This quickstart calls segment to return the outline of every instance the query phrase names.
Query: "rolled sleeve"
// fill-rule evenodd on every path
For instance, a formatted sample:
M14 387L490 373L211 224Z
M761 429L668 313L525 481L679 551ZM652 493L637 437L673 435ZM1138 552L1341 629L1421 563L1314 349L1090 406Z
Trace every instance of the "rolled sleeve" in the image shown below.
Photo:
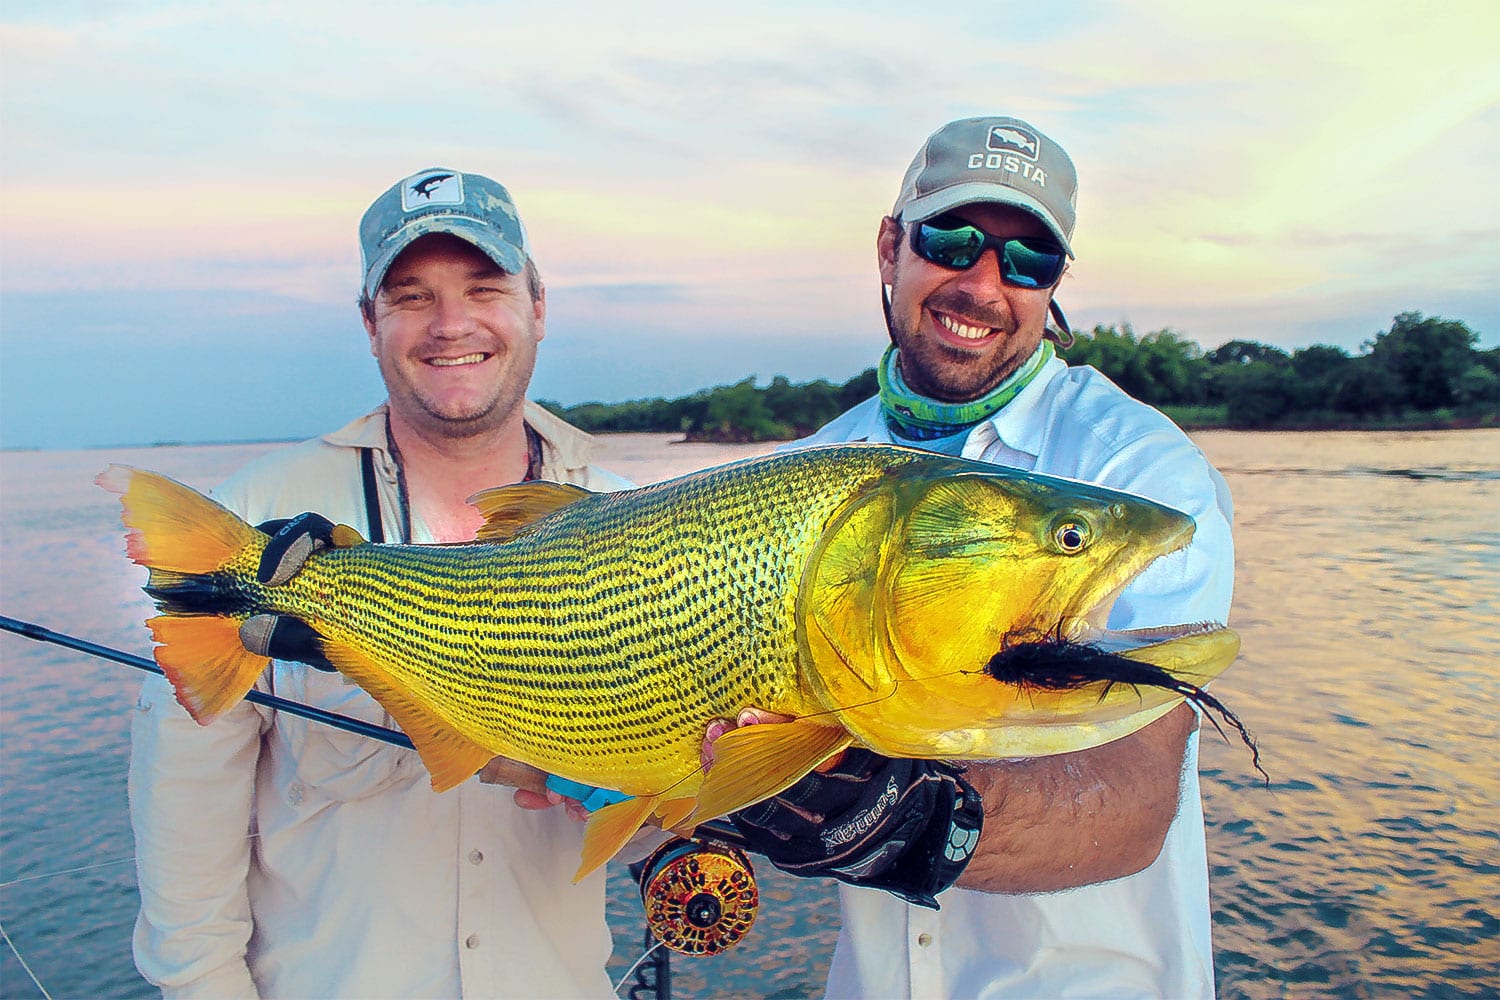
M241 702L209 727L200 727L176 702L167 681L152 677L143 684L132 726L129 794L141 904L133 941L136 963L143 976L170 997L258 997L246 963L246 948L253 929L246 885L252 847L250 835L256 765L264 719L254 705Z

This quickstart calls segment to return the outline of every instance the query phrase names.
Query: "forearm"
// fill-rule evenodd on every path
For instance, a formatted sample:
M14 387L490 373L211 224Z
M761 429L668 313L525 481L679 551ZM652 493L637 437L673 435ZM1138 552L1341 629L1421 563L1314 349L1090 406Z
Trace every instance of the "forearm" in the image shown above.
M1125 877L1148 867L1158 856L1178 806L1187 737L1197 725L1195 713L1184 704L1135 734L1091 750L1029 760L988 763L969 767L965 776L984 798L985 821L978 849L957 883L959 887L997 893L1030 893L1060 890Z
M261 718L252 705L238 705L210 727L199 727L177 706L166 684L152 680L143 687L140 710L133 719L130 800L142 908L134 939L136 962L143 974L170 996L255 996L255 989L244 960L252 926L245 883L250 858L249 823Z

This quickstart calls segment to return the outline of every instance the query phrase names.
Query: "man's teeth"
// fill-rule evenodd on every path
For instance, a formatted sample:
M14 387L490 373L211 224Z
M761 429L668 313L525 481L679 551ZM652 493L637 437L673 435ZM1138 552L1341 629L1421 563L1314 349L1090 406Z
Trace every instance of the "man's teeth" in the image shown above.
M987 327L970 326L959 322L944 314L939 314L937 318L946 329L960 337L967 339L981 339L994 332L993 328Z
M472 364L476 364L484 360L485 356L482 352L476 352L457 358L444 358L438 357L430 359L430 364L437 366L455 366Z

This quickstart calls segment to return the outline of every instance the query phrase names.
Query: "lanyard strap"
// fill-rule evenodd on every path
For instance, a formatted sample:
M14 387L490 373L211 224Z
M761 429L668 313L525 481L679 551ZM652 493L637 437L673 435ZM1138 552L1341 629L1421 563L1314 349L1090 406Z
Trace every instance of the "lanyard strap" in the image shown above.
M377 544L384 542L384 532L374 464L374 449L363 446L360 450L361 476L369 541Z

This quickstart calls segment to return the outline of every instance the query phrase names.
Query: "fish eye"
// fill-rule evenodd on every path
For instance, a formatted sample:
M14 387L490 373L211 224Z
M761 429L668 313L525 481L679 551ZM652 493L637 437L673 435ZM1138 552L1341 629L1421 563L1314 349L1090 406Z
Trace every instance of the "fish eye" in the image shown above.
M1065 521L1056 525L1053 531L1053 539L1063 553L1070 555L1080 552L1087 546L1089 539L1089 533L1086 525L1073 521Z

